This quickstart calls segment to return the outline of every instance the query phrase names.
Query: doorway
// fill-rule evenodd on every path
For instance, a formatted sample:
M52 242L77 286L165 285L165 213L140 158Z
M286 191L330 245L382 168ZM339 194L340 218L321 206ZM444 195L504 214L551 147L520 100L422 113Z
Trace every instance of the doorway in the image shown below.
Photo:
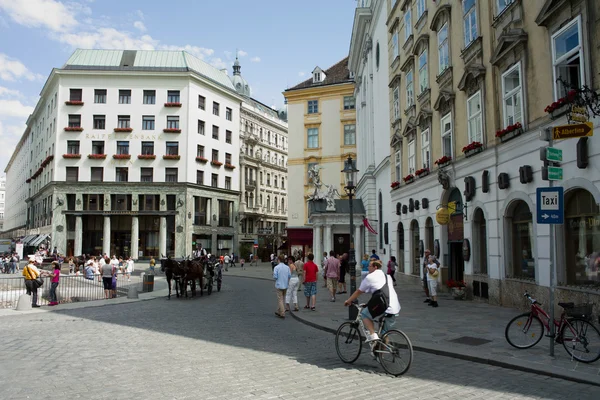
M333 245L333 249L336 255L341 255L345 253L349 253L350 247L350 235L348 234L334 234L333 237L334 241Z
M462 252L462 241L454 241L448 242L449 252L448 279L457 280L463 281L464 277L464 262Z

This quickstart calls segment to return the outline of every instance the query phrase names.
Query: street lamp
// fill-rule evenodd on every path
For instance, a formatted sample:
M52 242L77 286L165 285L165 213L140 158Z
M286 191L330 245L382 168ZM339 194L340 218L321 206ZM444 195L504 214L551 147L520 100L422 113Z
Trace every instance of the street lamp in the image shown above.
M355 159L354 161L350 155L344 164L344 169L340 172L344 173L346 185L344 188L349 198L350 228L350 250L349 254L350 282L350 290L352 294L356 291L356 259L354 241L353 205L353 201L352 201L356 188L356 179L358 171L355 166ZM352 320L356 319L358 311L356 307L349 307L349 319ZM356 304L357 300L354 301Z

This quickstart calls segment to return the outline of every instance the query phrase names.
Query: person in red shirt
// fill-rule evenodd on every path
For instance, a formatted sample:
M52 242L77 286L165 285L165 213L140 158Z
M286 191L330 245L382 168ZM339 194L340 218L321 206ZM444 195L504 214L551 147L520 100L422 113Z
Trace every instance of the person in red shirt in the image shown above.
M308 261L304 265L304 274L305 278L304 283L304 293L306 297L306 304L305 309L309 309L309 308L313 311L315 311L317 289L317 279L318 269L317 265L313 261L315 256L311 253L307 255Z

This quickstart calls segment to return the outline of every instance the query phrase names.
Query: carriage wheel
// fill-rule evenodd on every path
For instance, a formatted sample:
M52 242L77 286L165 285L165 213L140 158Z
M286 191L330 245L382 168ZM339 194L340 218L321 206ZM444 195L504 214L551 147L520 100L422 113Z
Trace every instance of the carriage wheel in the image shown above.
M212 292L212 290L213 284L212 279L210 276L207 281L208 281L207 286L207 290L209 296Z

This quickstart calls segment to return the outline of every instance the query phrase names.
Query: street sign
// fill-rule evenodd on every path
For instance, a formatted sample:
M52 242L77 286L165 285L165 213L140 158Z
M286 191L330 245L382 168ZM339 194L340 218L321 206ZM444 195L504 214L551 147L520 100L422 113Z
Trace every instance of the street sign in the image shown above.
M563 169L562 167L558 167L548 166L548 180L554 181L563 179Z
M547 188L537 188L536 192L537 204L537 208L536 212L538 224L564 224L564 191L563 187L549 187Z
M547 147L549 148L546 148L546 159L547 161L556 162L562 162L563 159L562 154L563 153L561 149L551 147Z
M253 246L254 248L258 248L258 244L254 244Z
M574 138L582 137L587 136L593 136L593 124L590 122L585 122L585 123L565 125L554 127L552 131L553 139L556 140Z

